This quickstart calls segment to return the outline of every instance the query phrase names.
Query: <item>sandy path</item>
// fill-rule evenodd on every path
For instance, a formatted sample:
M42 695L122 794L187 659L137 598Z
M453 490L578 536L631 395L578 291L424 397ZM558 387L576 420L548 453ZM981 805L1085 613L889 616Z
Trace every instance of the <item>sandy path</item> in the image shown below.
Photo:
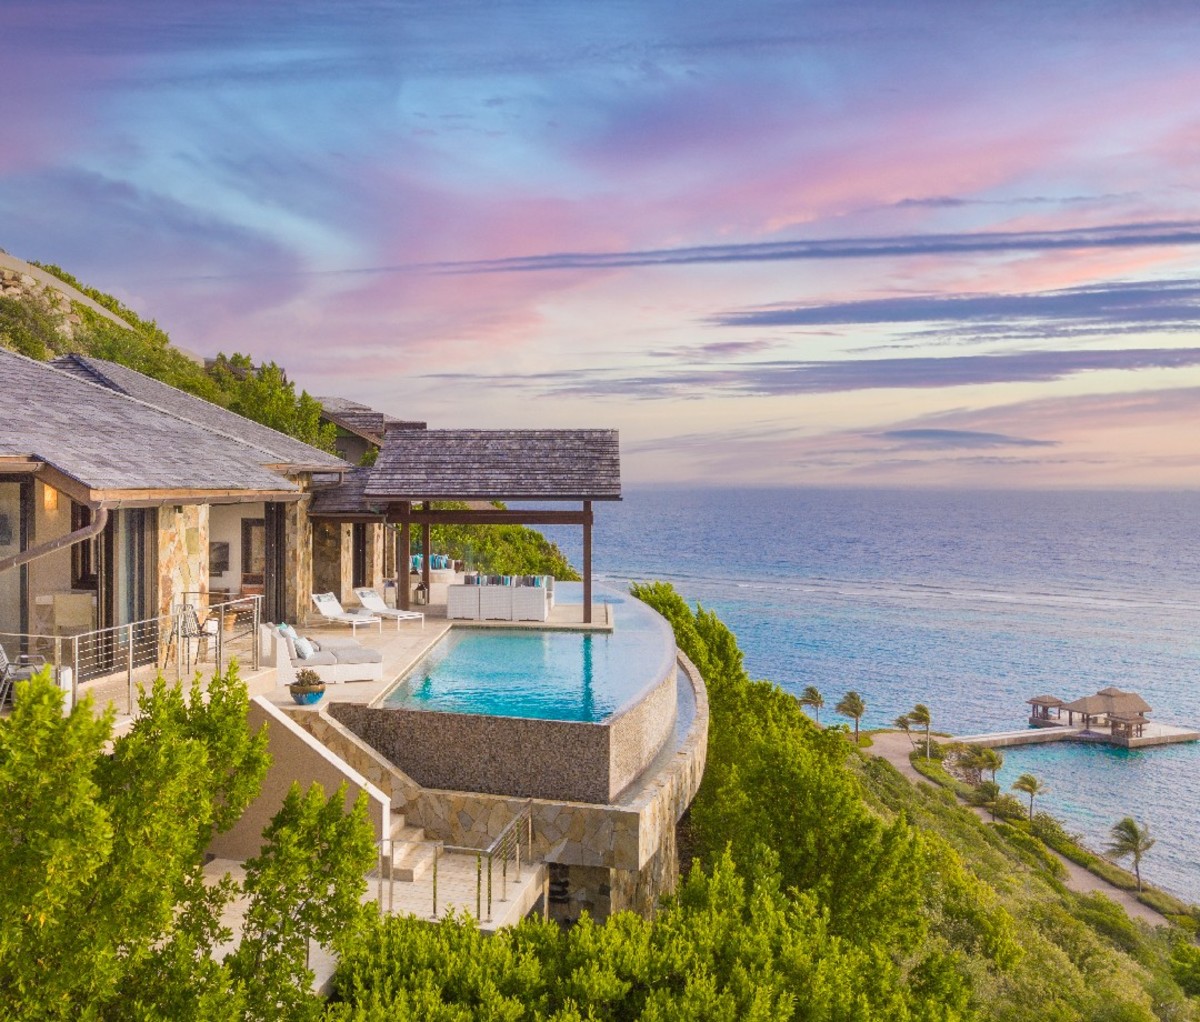
M1067 875L1064 884L1068 889L1081 894L1100 892L1122 906L1130 917L1142 920L1152 926L1166 925L1170 922L1158 912L1138 901L1133 894L1111 884L1051 849L1047 849L1066 867ZM912 783L932 783L915 770L909 757L912 747L911 740L901 732L874 733L870 752L887 761ZM988 813L980 807L969 807L982 819L988 819Z

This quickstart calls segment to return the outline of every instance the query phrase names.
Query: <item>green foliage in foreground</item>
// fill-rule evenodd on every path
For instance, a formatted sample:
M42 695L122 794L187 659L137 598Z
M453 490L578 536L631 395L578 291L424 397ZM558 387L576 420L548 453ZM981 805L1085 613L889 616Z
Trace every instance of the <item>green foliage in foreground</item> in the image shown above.
M700 1022L775 1022L782 1019L877 1020L961 1018L968 991L945 963L928 968L911 984L904 984L886 952L833 935L816 898L783 893L770 857L743 876L725 855L708 875L696 869L653 922L623 912L599 927L586 918L565 935L551 924L531 920L488 939L471 926L452 922L433 927L412 919L391 918L374 926L365 939L343 957L328 1018L344 1022L456 1022L474 1019L532 1020L694 1020Z
M356 925L365 872L374 861L373 831L361 803L351 815L343 814L344 791L325 801L320 791L293 792L269 829L261 858L248 862L244 889L229 878L206 885L201 868L213 832L229 829L257 794L268 763L265 732L251 734L246 725L247 693L234 668L212 680L204 698L197 682L189 695L159 679L141 701L141 715L127 735L112 739L112 712L96 716L88 699L63 716L61 693L45 674L17 684L14 711L0 726L0 1019L213 1022L312 1018L320 1009L306 965L307 935L323 941ZM248 896L248 940L222 963L212 955L231 934L220 925L221 911L233 896Z

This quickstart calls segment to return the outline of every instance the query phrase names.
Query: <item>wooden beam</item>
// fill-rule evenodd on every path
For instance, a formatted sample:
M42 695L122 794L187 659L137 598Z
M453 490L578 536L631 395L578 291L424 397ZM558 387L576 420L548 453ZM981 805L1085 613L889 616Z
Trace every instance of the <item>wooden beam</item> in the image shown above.
M403 511L404 504L389 506L386 521L393 523L427 523L431 525L574 525L591 524L593 517L591 511L502 510L494 509L476 511L468 510L415 510Z
M584 501L583 544L583 593L584 623L588 624L592 623L592 524L591 501Z

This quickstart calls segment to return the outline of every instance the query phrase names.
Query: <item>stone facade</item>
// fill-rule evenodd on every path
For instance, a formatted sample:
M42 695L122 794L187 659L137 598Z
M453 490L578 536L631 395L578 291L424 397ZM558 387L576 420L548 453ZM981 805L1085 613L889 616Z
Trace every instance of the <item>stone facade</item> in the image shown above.
M690 727L669 758L652 777L640 780L637 789L615 805L536 799L530 800L533 822L533 856L554 865L561 897L551 899L551 913L561 918L574 918L585 908L601 919L609 912L628 908L648 915L661 896L674 890L678 877L675 826L694 797L702 779L707 748L708 706L704 684L694 666L680 653L678 665L695 698L695 715ZM317 738L388 796L410 823L424 828L429 837L453 845L484 848L493 840L527 801L518 797L426 788L389 761L323 709L320 713L296 712L296 719Z
M333 592L344 606L354 606L358 602L353 593L354 584L353 567L353 525L321 519L312 523L313 592ZM385 577L385 531L390 532L383 524L368 523L366 527L366 585L382 593Z
M208 565L209 561L209 505L180 505L177 509L169 506L159 509L157 561L158 567L158 616L168 616L176 606L191 602L201 613L205 604L204 598L195 594L207 594L209 587Z
M311 595L313 591L313 526L308 514L312 496L306 492L301 500L285 504L285 595L284 620L296 624L307 624L311 610ZM304 490L308 490L311 480L306 476L296 481Z

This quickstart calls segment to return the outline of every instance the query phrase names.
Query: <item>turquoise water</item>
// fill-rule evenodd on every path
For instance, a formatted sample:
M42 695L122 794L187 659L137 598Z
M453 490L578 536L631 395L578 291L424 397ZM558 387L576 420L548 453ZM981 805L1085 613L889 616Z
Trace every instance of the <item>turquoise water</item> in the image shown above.
M615 627L612 633L455 627L424 656L384 700L385 706L438 711L568 721L601 722L632 702L665 674L673 661L674 643L666 623L642 603L615 591L597 587L594 600L613 604ZM581 603L581 584L556 583L557 603Z
M793 693L815 684L827 700L821 720L840 720L830 710L848 689L860 691L868 707L863 726L884 727L920 700L932 709L935 729L961 734L1024 727L1029 696L1046 692L1073 699L1112 684L1141 693L1162 722L1200 726L1200 493L841 490L646 490L629 490L621 504L597 504L594 549L598 571L613 581L665 579L685 597L716 611L737 634L750 675L774 680ZM1142 865L1149 880L1188 899L1200 902L1200 743L1129 752L1087 746L1055 745L1006 750L1005 787L1021 772L1033 772L1054 789L1038 804L1097 849L1104 846L1112 823L1129 814L1148 824L1158 841ZM579 529L545 529L578 564Z

